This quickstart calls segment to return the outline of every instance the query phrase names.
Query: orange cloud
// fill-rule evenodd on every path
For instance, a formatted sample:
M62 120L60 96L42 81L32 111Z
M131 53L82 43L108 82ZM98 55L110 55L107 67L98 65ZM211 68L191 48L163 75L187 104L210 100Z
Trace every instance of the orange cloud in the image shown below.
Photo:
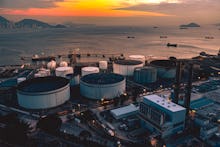
M57 2L55 3L55 7L51 8L39 8L19 9L11 9L3 8L0 12L4 14L17 15L29 15L54 16L86 16L107 17L116 17L137 16L169 16L167 15L162 13L150 12L137 11L123 10L116 10L116 8L121 7L121 0L71 0L67 0L62 2Z

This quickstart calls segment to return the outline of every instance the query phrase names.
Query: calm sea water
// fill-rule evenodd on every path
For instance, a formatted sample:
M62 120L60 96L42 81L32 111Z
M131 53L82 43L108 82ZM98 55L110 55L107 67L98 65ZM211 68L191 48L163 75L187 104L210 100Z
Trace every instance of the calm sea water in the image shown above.
M108 53L122 53L127 56L133 54L140 54L144 55L148 58L167 58L171 56L174 56L178 58L189 58L197 55L201 52L204 51L211 54L217 54L220 47L220 30L214 26L204 26L200 28L193 28L181 30L177 27L160 27L156 29L149 27L114 27L82 26L84 27L79 27L60 29L30 30L14 30L12 31L0 30L0 65L21 64L20 57L23 56L31 56L34 54L39 54L43 53L47 55L67 54L71 49L80 48L79 53L99 53L103 54ZM179 44L177 48L169 47L171 48L166 47L167 42ZM169 38L163 39L159 38L162 34ZM213 39L205 39L205 36L210 36L215 38ZM135 38L128 38L126 36L134 36ZM85 61L90 59L81 59Z

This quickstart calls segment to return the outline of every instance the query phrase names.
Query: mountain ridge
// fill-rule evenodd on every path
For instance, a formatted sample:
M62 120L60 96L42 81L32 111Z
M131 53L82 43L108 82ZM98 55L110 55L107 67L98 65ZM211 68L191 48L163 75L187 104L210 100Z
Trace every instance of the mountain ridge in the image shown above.
M66 26L61 24L53 25L46 23L45 22L33 19L24 19L14 23L1 16L0 17L0 28L6 29L13 28L66 28Z

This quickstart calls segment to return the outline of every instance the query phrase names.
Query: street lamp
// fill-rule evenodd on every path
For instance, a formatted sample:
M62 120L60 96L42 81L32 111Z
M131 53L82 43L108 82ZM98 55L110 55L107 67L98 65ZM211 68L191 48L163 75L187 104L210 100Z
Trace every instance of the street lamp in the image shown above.
M80 106L82 105L78 104L78 108L80 112Z

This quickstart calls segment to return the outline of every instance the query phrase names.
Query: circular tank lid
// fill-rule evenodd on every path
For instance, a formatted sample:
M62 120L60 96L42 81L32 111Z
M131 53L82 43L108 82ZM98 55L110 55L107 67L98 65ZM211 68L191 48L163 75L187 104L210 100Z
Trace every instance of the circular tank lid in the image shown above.
M115 64L126 65L137 65L142 64L144 63L138 60L118 60L114 62Z
M176 67L176 65L175 61L167 60L155 60L149 63L152 64L150 65L161 67Z
M69 82L66 78L58 77L49 76L47 77L39 77L31 79L21 82L18 86L18 90L22 91L23 92L37 93L38 92L47 92L62 88L62 87L66 86Z
M55 69L57 70L55 71L62 71L60 72L64 71L71 70L74 68L70 67L59 67Z
M93 73L95 74L90 74L85 76L81 78L82 81L90 84L98 84L102 85L107 84L112 84L120 82L124 80L124 76L118 74L112 73Z
M146 57L142 55L141 55L130 55L129 58L131 58L142 59Z
M156 70L156 68L151 66L145 66L143 67L139 67L135 68L135 71L139 71L150 70Z
M97 67L85 67L81 69L84 71L89 71L90 72L99 70L99 68Z

